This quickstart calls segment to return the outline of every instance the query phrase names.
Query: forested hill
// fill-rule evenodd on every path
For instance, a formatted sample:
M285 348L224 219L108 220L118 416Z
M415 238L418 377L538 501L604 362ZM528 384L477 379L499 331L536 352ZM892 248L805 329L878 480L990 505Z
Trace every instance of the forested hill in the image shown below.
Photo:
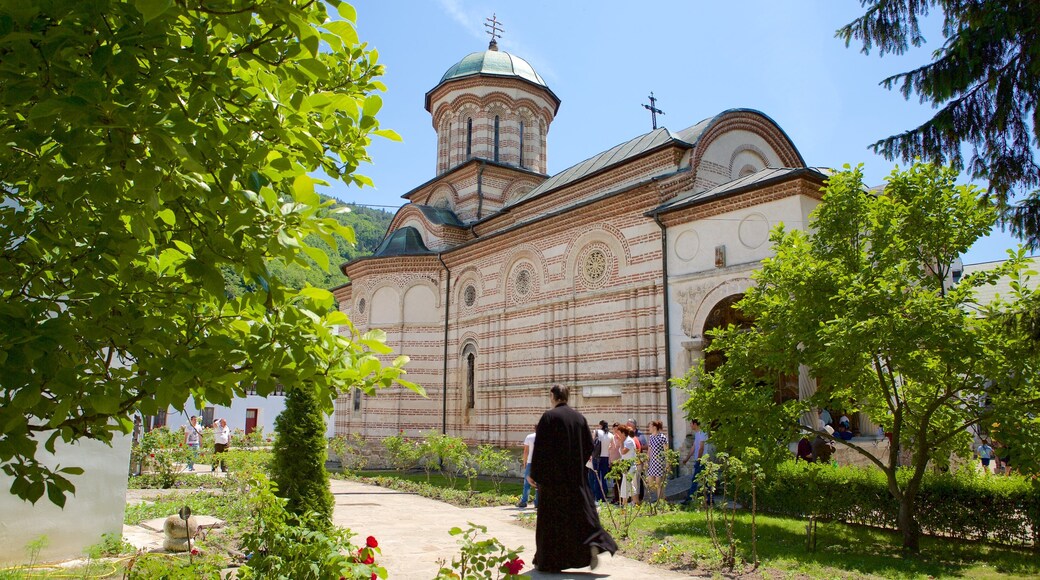
M337 238L337 249L332 249L326 243L315 236L309 236L306 241L311 245L325 251L329 258L331 272L326 272L309 258L305 257L311 268L305 268L297 264L286 265L276 260L270 261L268 265L271 274L294 288L302 288L308 283L313 286L328 289L345 283L349 280L341 273L339 266L343 263L359 257L371 255L381 242L394 214L382 210L347 204L334 200L334 209L346 206L350 208L349 212L334 214L337 220L353 228L356 238L356 246L350 244L345 240ZM245 283L239 275L225 267L224 272L227 291L236 296L253 289L251 285Z

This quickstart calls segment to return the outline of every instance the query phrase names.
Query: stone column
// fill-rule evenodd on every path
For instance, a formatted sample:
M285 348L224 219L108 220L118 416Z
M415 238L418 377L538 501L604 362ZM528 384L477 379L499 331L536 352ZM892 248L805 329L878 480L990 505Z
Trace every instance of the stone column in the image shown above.
M674 376L685 376L693 366L698 365L704 358L704 349L707 343L703 338L697 337L682 342L681 361L680 368L675 369ZM689 430L688 422L681 406L689 399L689 395L683 391L675 391L673 401L673 411L675 419L673 439L676 443L678 449L684 447L689 448L687 443L680 443L687 437Z
M799 365L798 382L799 400L804 400L815 394L816 390L816 383L815 378L811 375L809 367L805 365ZM800 421L801 425L816 429L818 413L816 409L812 409L811 411L807 411L802 414Z

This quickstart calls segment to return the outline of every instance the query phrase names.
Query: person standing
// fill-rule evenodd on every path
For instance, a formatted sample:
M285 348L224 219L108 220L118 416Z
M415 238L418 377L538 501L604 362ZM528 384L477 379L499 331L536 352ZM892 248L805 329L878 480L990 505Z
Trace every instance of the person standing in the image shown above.
M521 460L524 465L523 474L523 486L521 498L517 506L519 508L527 508L529 496L532 487L530 481L531 464L533 457L533 453L536 437L536 433L532 432L526 436L522 444L523 450ZM536 509L538 505L538 492L536 487L534 497L534 505Z
M647 483L655 495L654 501L658 501L663 497L666 466L665 461L665 451L668 441L667 436L663 431L663 423L659 419L650 423L650 434L647 438L648 446Z
M994 451L988 442L984 437L977 449L977 455L979 458L984 471L988 475L990 472L990 464Z
M608 454L609 463L608 466L608 474L611 466L621 458L621 453L624 437L618 435L618 430L619 424L615 422L611 426L611 436ZM614 480L610 480L613 490L613 498L612 503L616 505L620 504L621 496L620 498L621 486Z
M187 471L195 471L194 466L195 461L198 457L201 443L201 426L198 425L198 417L193 415L189 419L189 424L185 426L185 446L188 447L190 452L187 461Z
M637 462L637 445L632 427L627 424L617 426L615 436L622 440L620 459L625 460L632 460L632 465L623 475L620 485L620 506L624 506L632 501L638 503L638 489L639 483Z
M598 554L605 551L614 554L618 548L611 536L602 528L585 473L585 465L592 454L593 442L586 418L566 404L569 398L569 387L554 384L550 390L552 407L541 416L536 429L536 439L539 443L534 450L529 481L538 488L539 496L537 514L535 566L541 572L556 572L568 568L589 567L593 569L598 565Z
M600 448L599 458L593 457L596 467L598 482L603 499L607 501L609 488L606 476L609 471L610 463L610 447L613 442L613 435L609 429L608 424L605 420L601 420L599 424Z
M636 454L648 454L648 442L646 436L640 431L636 422L633 418L627 421L628 426L633 430L633 437L636 444ZM642 476L645 472L645 466L638 462L638 459L636 463L637 471L635 478L638 491L636 503L638 504L642 502L645 496L645 487L641 483Z
M214 442L214 461L213 472L217 470L218 465L225 474L227 470L225 461L221 456L227 449L230 442L230 430L225 419L221 418L215 423Z
M601 434L598 428L592 431L593 448L591 456L586 465L587 479L588 485L596 502L604 500L603 488L600 484L598 469L598 464L602 446Z
M699 485L697 477L703 470L704 466L700 460L703 456L705 443L707 440L707 434L700 428L699 419L692 419L691 425L693 436L693 443L690 450L687 454L683 461L684 466L692 458L694 461L694 467L689 490L687 498L682 503L687 504L693 501L698 491Z

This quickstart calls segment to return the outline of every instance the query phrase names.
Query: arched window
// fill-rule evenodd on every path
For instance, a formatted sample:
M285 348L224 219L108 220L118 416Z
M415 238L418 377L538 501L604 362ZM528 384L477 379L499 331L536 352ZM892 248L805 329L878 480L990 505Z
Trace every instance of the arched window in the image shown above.
M519 166L522 167L524 166L524 122L520 120L519 129Z
M475 408L475 354L471 352L467 354L466 361L467 374L466 375L467 408Z
M499 161L500 123L500 118L496 114L494 121L494 139L493 159L496 163Z
M472 153L472 118L468 118L467 121L466 154L466 158L467 160L471 157Z

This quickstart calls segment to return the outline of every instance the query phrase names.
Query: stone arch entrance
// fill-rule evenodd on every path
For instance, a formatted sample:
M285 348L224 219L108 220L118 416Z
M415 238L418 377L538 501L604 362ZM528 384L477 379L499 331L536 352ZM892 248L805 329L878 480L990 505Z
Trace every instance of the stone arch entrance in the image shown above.
M715 304L706 316L702 334L706 351L712 340L710 331L732 325L742 329L748 329L754 324L754 319L739 310L736 305L745 295L741 293L727 296ZM797 374L787 375L783 374L768 378L764 372L760 375L762 381L772 381L775 385L774 401L778 403L799 398L798 378ZM704 367L706 372L711 372L715 370L725 362L726 358L724 352L705 352Z

